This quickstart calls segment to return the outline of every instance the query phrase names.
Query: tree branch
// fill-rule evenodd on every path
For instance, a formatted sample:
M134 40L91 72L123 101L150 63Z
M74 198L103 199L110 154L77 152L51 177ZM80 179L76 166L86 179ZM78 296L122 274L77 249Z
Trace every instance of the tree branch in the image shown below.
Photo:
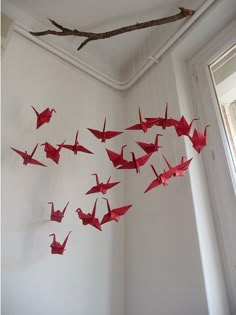
M38 36L52 35L59 36L71 36L86 37L87 39L81 43L77 50L79 51L81 49L89 42L94 40L110 38L111 37L136 30L165 24L177 21L186 17L191 16L195 13L195 11L187 9L180 7L180 11L178 14L163 18L135 24L123 27L109 31L100 33L85 32L74 29L74 30L66 28L51 19L49 19L52 24L61 31L49 30L38 32L30 32L31 35Z

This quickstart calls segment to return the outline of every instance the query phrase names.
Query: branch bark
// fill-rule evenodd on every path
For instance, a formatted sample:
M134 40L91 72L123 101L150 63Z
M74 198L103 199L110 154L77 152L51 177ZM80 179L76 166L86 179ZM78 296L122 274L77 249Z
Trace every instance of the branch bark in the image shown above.
M195 11L187 9L180 7L180 11L178 14L163 18L134 24L109 31L100 33L86 32L75 29L74 30L66 28L59 24L55 20L49 19L52 24L61 31L49 30L38 32L30 32L31 35L38 36L52 35L59 36L73 36L84 37L86 38L77 49L78 51L84 47L88 43L95 40L108 38L136 30L165 24L173 22L193 15Z

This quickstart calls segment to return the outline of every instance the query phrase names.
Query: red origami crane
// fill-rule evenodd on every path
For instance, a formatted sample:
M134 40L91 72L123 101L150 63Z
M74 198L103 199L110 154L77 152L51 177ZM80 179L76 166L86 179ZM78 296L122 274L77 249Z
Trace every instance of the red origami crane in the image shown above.
M205 128L204 133L203 135L199 130L195 129L194 130L192 137L190 135L189 137L193 145L193 147L199 154L203 148L204 147L205 147L207 143L206 142L206 136L207 128L211 125L207 125Z
M108 139L110 139L117 136L123 132L115 131L105 131L106 123L106 119L105 117L103 128L103 130L101 131L89 128L87 128L93 135L99 139L101 139L101 142L105 142Z
M172 174L172 176L184 176L185 172L188 168L192 160L192 158L186 161L184 161L185 157L182 157L181 160L180 164L176 165L175 167L171 166L171 165L164 156L163 157L169 168L170 169L169 174ZM168 172L167 170L166 174Z
M40 145L43 146L44 144L44 150L46 153L46 157L51 159L52 160L57 164L59 163L60 156L60 152L62 148L65 141L61 144L60 144L58 148L53 147L52 145L47 142L46 142Z
M77 212L79 217L82 221L83 225L91 225L101 231L102 230L101 227L99 220L95 216L96 212L97 198L96 200L92 211L92 215L91 213L85 213L79 208L75 211Z
M115 152L108 149L106 149L108 156L110 160L113 164L114 167L116 167L120 165L122 165L126 162L128 161L123 158L123 151L126 146L125 144L121 149L121 153L120 154Z
M33 156L38 146L38 144L37 144L30 155L26 152L28 151L23 152L13 148L10 148L20 155L23 159L23 163L24 165L31 164L38 165L46 167L46 165L34 159L33 160Z
M148 124L147 122L143 121L141 113L141 110L139 106L139 117L140 123L134 125L125 129L126 130L143 130L144 133L146 133L148 129L149 127L150 129L153 125Z
M62 255L64 253L66 244L69 236L71 232L71 230L69 233L62 244L60 244L60 243L56 241L56 237L55 234L51 234L48 236L53 236L53 241L51 245L50 244L51 249L51 253L53 254L57 254Z
M145 193L154 188L160 185L162 185L166 186L168 184L168 180L171 176L168 175L170 174L165 174L165 172L159 175L158 174L153 165L151 165L151 167L153 171L156 176L156 177L150 184L144 192Z
M80 151L87 153L92 154L94 153L88 150L88 149L83 146L79 144L78 139L78 130L77 130L74 144L73 145L63 144L62 147L70 150L74 152L75 156L79 150Z
M37 122L36 129L37 129L41 126L46 123L49 123L50 120L53 112L57 113L56 112L54 109L49 110L51 109L48 108L43 111L44 112L38 113L38 112L33 106L32 107L35 112L37 116Z
M179 121L175 121L174 123L175 129L177 133L177 134L179 137L183 135L189 136L189 135L193 121L198 120L200 119L196 119L196 118L192 120L190 124L189 125L185 118L183 115Z
M151 127L155 125L157 126L161 126L163 128L161 129L166 129L166 127L170 127L173 126L176 121L177 120L175 120L171 118L167 118L168 106L168 102L166 105L165 116L164 118L160 117L154 118L145 118L148 125Z
M110 189L120 183L118 182L114 182L110 183L110 179L111 177L108 178L107 183L100 183L99 180L98 176L96 173L91 175L97 176L96 177L96 186L93 186L86 194L98 193L101 192L102 194L106 194L107 190L109 190Z
M158 151L159 147L160 148L162 147L158 145L158 137L163 135L161 134L157 134L156 136L155 143L149 143L151 144L147 143L141 142L140 141L136 142L146 153L152 153Z
M120 218L120 216L124 215L129 209L132 205L129 205L118 208L115 208L111 210L108 199L104 198L102 199L105 199L107 202L108 213L104 215L102 221L101 220L101 225L103 224L114 220L114 221L118 222Z
M51 221L55 221L60 223L62 221L62 217L63 218L67 207L69 203L69 201L66 205L62 211L58 210L55 211L54 208L54 203L52 202L48 202L48 204L51 204Z
M151 157L152 153L149 153L136 159L134 152L131 152L132 158L132 160L125 163L121 166L117 168L120 169L136 169L136 173L140 173L141 166L143 166L148 160Z

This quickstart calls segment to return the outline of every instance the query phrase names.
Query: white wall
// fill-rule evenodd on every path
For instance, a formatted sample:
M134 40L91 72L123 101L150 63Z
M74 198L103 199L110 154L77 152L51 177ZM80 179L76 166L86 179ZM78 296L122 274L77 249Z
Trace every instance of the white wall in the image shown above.
M120 206L123 202L123 173L115 173L105 153L105 146L115 150L123 144L122 136L103 144L93 137L86 128L102 128L104 117L107 116L107 128L123 129L123 120L121 106L122 98L117 93L74 69L69 65L14 32L6 50L2 66L2 239L2 315L37 315L72 314L95 315L123 314L124 289L123 284L124 265L123 248L123 220L118 224L113 223L105 225L102 233L88 226L83 227L74 210L80 207L86 211L91 211L96 195L85 196L86 191L96 183L91 173L97 172L103 182L111 175L113 180L121 180L121 184L107 194L112 206ZM38 143L49 142L55 145L65 140L72 143L77 129L79 129L79 141L93 151L95 155L79 154L75 156L70 152L65 150L61 152L61 160L58 166L46 158L42 147L36 151L35 157L49 166L45 168L22 164L22 159L10 147L29 151ZM31 104L41 111L47 107L55 108L57 112L49 124L35 130L35 116ZM72 232L67 244L67 249L63 256L51 255L49 246L53 239L48 235L55 232L60 242L71 229ZM54 201L57 208L61 207L70 201L65 217L61 224L49 221L50 209L48 201ZM98 206L98 214L100 218L106 211L106 203L99 195Z
M201 262L190 182L188 173L182 178L176 178L170 181L169 185L165 187L158 187L144 194L144 190L155 177L150 167L146 165L137 176L133 170L126 173L126 203L135 200L135 210L127 214L125 258L126 274L125 280L126 296L126 315L154 315L158 314L179 315L203 315L208 314ZM169 102L169 115L177 120L181 117L177 96L174 72L171 58L167 56L159 65L155 67L131 90L126 99L127 113L126 125L132 125L138 120L138 106L142 107L143 117L164 116L166 102ZM139 157L143 153L134 143L134 139L152 143L157 132L164 134L160 139L160 143L163 147L159 152L154 154L151 160L159 174L166 165L162 158L163 153L173 165L178 163L182 155L186 154L183 139L177 137L174 129L163 130L157 127L150 130L146 135L141 132L127 132L129 148L133 148ZM191 167L197 162L198 157L192 151L192 155L187 155L188 158L194 156ZM186 118L191 119L191 115Z

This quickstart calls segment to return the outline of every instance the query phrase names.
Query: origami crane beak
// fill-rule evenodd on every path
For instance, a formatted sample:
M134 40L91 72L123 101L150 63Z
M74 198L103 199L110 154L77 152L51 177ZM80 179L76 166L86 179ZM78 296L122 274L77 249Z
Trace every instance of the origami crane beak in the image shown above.
M51 234L48 236L55 236L55 234Z
M53 109L52 108L51 113L54 112L56 113L56 111L57 110Z

